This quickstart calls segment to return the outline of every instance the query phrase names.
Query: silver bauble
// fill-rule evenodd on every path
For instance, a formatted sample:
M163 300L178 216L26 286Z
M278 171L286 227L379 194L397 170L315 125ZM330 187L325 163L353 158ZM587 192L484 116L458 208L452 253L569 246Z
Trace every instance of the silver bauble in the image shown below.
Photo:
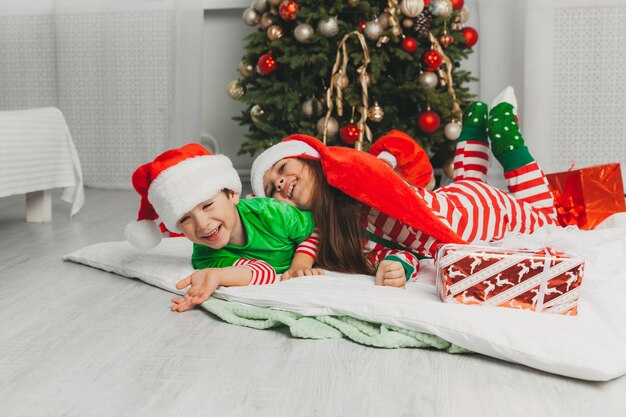
M330 17L327 19L319 22L318 29L324 37L333 37L337 35L339 31L339 27L338 22L336 17Z
M314 30L311 25L304 23L300 23L302 24L297 25L294 31L294 38L300 43L306 43L310 42L310 37L314 34Z
M418 82L421 87L428 88L434 88L436 87L438 83L438 79L437 75L431 72L425 71L427 72L423 72L419 75Z
M402 14L408 17L416 17L421 14L424 8L424 0L402 0L402 2L400 5L400 10Z
M255 124L259 122L262 122L265 115L265 113L261 106L257 104L256 104L251 108L250 113L250 115L252 120Z
M468 20L470 16L470 12L468 7L466 6L468 5L463 5L463 6L459 12L459 16L461 23L466 23Z
M429 6L431 13L435 16L446 17L451 15L453 10L453 6L450 0L432 0Z
M244 95L245 93L245 89L244 87L239 80L234 80L230 82L229 82L227 86L227 93L232 99L237 100L241 99Z
M246 78L253 74L254 70L254 66L251 64L241 61L238 67L238 71L241 77Z
M301 107L303 114L307 117L312 117L316 116L320 114L323 108L321 101L314 97L308 99L304 101Z
M376 101L373 106L369 108L368 113L368 118L372 121L377 123L383 120L384 115L384 111L382 107L381 107Z
M375 21L368 21L364 29L364 33L367 39L374 41L378 40L378 39L382 34L384 30L382 26L379 22Z
M268 12L262 15L259 20L259 25L262 29L266 29L270 27L275 21L275 16Z
M245 23L250 26L254 26L258 23L259 19L259 15L254 9L250 8L246 9L245 9L242 15L242 18Z
M263 13L264 12L268 9L269 5L267 0L253 0L252 4L251 5L252 8L259 13Z
M338 133L339 127L338 121L334 117L330 117L328 121L327 130L327 137L333 137ZM326 118L325 116L318 120L316 127L319 134L322 135L324 134L324 129Z
M462 127L458 122L450 122L445 126L444 131L444 135L447 139L452 140L457 140L459 137L461 133Z

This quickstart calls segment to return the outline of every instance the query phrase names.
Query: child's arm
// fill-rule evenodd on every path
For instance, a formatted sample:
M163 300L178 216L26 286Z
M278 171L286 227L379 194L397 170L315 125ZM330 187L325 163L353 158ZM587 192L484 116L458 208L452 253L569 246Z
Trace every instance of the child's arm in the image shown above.
M417 277L420 266L419 261L416 255L408 251L391 249L384 249L371 252L368 255L368 259L377 267L376 276L376 284L381 285L399 287L404 287L407 281L414 281Z
M280 279L283 281L296 277L316 275L324 275L324 270L317 268L313 268L314 259L310 254L302 252L296 252L293 259L289 269L282 274Z
M172 311L182 312L192 308L197 305L202 303L210 297L218 286L222 285L227 286L244 286L249 284L253 274L252 270L248 267L244 266L233 266L222 268L209 268L198 270L176 284L176 288L180 290L190 287L186 294L182 297L170 299L174 304L171 308Z

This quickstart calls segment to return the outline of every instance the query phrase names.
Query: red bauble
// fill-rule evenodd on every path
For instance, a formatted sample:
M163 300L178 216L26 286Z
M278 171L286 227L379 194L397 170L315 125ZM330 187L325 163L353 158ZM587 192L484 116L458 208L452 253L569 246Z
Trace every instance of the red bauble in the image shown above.
M402 49L405 51L410 53L416 51L417 47L417 41L415 38L409 37L404 37L402 41Z
M464 0L451 0L452 5L454 10L459 10L463 7L464 3Z
M358 23L358 27L360 30L364 30L368 22L366 21L361 21Z
M462 29L462 35L464 36L465 40L465 41L464 45L469 48L473 47L477 42L478 40L478 34L477 30L471 27L466 27Z
M425 52L422 58L422 62L425 70L432 71L438 69L442 62L442 55L435 50L432 49Z
M279 14L282 19L286 21L292 21L296 19L296 13L300 8L299 4L294 0L283 0L279 6Z
M437 130L440 126L440 119L439 115L435 112L430 110L422 113L418 116L418 125L421 130L426 133L431 133Z
M271 53L266 53L259 58L257 65L258 71L263 75L267 75L273 72L277 69L277 64L273 57Z
M440 43L444 48L448 46L452 43L453 43L454 39L452 36L446 33L439 37L439 41Z
M359 139L360 131L359 127L356 124L352 123L346 125L340 129L340 136L343 142L349 145L352 145Z
M425 8L428 7L431 2L431 0L424 0L424 6Z

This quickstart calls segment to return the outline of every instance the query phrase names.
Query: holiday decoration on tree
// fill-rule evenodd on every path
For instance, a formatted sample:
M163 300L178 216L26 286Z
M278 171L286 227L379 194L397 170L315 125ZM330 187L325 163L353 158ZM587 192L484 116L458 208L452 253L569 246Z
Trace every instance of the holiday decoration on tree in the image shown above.
M462 111L473 98L467 86L474 78L459 65L469 56L478 38L476 30L465 26L470 12L462 0L253 0L242 16L244 23L259 28L247 37L243 56L238 69L239 79L228 85L229 95L240 100L246 107L238 121L250 129L239 152L254 155L295 132L315 136L330 145L350 146L366 150L380 137L392 129L404 131L422 145L432 156L432 161L447 161L453 154L458 136Z

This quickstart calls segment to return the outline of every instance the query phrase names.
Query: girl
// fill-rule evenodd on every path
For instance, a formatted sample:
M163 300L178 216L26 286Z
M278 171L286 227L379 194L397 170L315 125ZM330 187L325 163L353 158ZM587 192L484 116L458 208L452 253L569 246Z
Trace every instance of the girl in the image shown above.
M472 103L464 112L462 133L459 139L454 160L454 183L431 192L423 188L412 187L398 177L386 163L366 153L343 147L327 147L315 138L304 135L293 135L259 155L252 166L251 179L253 191L257 196L270 196L313 213L320 236L317 262L324 268L344 272L376 275L378 284L398 286L416 278L419 267L418 258L433 256L439 244L500 240L509 232L531 233L538 226L557 223L552 196L543 173L526 148L517 122L513 90L509 87L495 100L490 113L483 102ZM489 138L492 151L504 169L510 195L486 184Z

